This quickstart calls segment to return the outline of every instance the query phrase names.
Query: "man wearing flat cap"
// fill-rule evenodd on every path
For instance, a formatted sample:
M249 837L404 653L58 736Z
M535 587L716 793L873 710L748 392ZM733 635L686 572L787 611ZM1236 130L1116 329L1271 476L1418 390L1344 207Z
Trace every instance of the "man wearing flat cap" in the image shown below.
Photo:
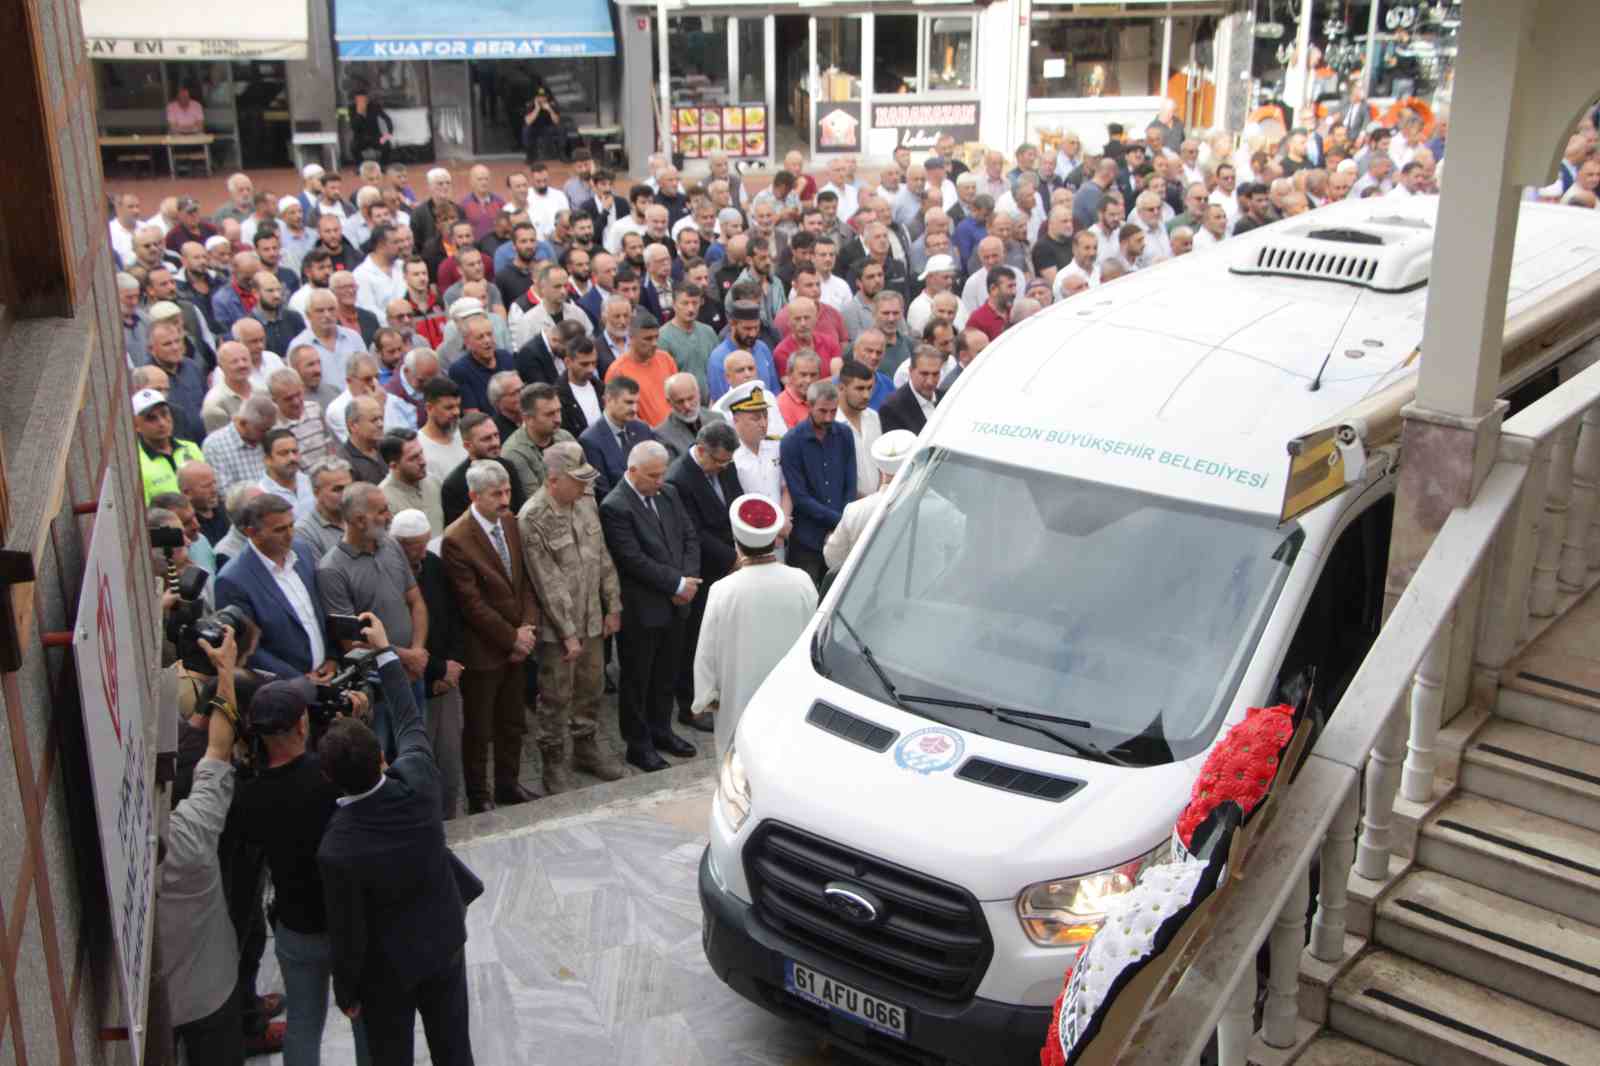
M605 781L618 780L624 773L607 744L597 736L597 716L603 693L603 642L622 625L619 577L607 549L593 488L599 472L589 464L580 445L571 439L550 445L543 454L547 479L517 514L524 557L544 612L536 653L540 695L536 724L546 794L554 795L573 788L572 768L581 769Z

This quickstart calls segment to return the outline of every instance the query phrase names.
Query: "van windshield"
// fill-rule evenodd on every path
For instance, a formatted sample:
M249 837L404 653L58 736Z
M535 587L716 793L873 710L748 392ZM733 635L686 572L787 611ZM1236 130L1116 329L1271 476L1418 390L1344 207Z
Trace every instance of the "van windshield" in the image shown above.
M1033 747L1144 767L1187 758L1206 748L1228 707L1303 539L1301 530L1250 516L934 449L901 473L886 515L813 644L814 661L822 674L865 695L959 728Z

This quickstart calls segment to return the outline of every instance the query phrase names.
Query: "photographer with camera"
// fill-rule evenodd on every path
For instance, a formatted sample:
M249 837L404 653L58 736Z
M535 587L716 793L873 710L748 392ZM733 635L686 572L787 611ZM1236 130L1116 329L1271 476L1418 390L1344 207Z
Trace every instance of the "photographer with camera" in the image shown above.
M283 977L287 1007L287 1027L283 1043L284 1066L318 1066L327 1009L332 957L317 851L326 827L337 809L338 791L323 773L318 754L307 749L315 713L319 732L333 711L317 706L317 687L305 677L270 682L257 690L249 710L249 731L260 745L261 761L254 776L239 783L227 826L249 845L262 849L276 891L272 909L275 951ZM354 1024L356 1058L360 1066L371 1062L362 1025ZM351 692L350 712L364 716L367 700L364 692Z
M209 715L206 751L195 768L193 790L173 809L166 833L159 842L155 934L160 948L156 977L165 986L176 1043L184 1047L189 1062L234 1066L245 1061L240 997L254 993L239 986L239 951L224 891L218 845L234 793L235 771L231 759L242 706L247 712L255 683L244 676L236 691L237 648L232 627L225 627L220 646L201 641L201 647L217 673L215 688L202 710Z
M470 1066L473 1062L468 1024L468 996L464 964L465 908L484 887L447 848L440 808L441 776L405 669L377 615L363 613L361 640L375 651L381 684L397 735L398 757L386 768L376 734L354 718L342 717L331 724L319 745L321 770L342 795L317 851L331 942L334 995L343 1013L364 1023L373 1061L386 1064L413 1062L415 1017L421 1013L434 1066Z

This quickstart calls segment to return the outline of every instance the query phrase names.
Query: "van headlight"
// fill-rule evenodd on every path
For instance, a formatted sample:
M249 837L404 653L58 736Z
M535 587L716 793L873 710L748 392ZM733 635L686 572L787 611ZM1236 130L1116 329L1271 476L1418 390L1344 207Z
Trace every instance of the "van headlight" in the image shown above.
M722 760L716 796L716 801L723 817L735 834L749 817L751 804L751 789L736 747L731 745Z
M1149 852L1114 868L1090 874L1038 883L1025 888L1018 897L1017 906L1019 919L1026 934L1036 945L1047 947L1081 946L1090 939L1104 922L1106 909L1118 897L1130 891L1136 884L1139 874L1148 866L1167 861L1170 854L1170 836Z

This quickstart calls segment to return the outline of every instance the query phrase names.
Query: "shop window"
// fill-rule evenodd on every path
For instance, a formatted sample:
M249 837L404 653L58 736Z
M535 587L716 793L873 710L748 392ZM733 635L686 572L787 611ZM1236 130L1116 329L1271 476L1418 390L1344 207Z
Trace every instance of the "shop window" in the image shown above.
M1037 99L1160 95L1163 27L1162 19L1124 19L1106 20L1058 19L1035 13L1030 36L1030 97Z
M765 97L765 24L760 17L738 19L738 55L739 101L747 103L762 101Z
M819 98L824 101L840 101L859 100L861 96L862 23L860 15L835 18L816 18L816 51L821 91Z
M693 102L709 104L725 103L731 99L728 68L729 50L729 19L725 16L672 16L669 21L669 51L672 58L672 96L675 102Z
M427 61L396 61L378 61L346 62L340 64L340 102L347 102L351 100L357 87L362 88L392 113L396 110L429 107Z
M873 90L875 94L887 95L919 92L917 77L919 16L910 14L877 14L875 18L875 44Z
M925 18L926 32L926 66L924 91L971 91L974 85L973 64L974 18L970 16L938 16Z
M163 85L161 64L142 61L95 61L92 65L96 75L99 110L105 125L114 125L109 116L116 112L162 112L167 102Z

